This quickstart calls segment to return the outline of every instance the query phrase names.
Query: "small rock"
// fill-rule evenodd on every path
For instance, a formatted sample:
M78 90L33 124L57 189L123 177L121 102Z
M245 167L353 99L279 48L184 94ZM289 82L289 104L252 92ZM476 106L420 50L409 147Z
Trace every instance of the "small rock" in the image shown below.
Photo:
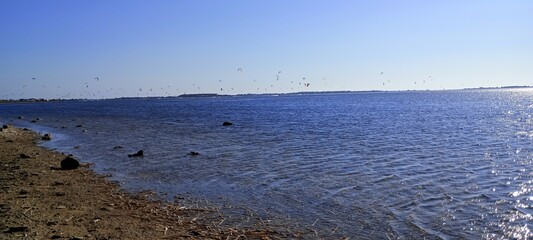
M6 143L11 143L15 141L12 140L6 140Z
M80 124L75 126L78 128L82 128L84 126Z
M52 235L51 238L52 239L59 239L63 237L60 235L54 234L56 235Z
M18 226L14 227L9 227L9 229L5 230L4 233L9 233L22 232L27 231L28 227L22 226Z
M21 116L18 116L18 119L23 119L25 117Z
M112 149L121 149L125 147L119 145L117 146L116 146Z
M48 141L52 139L52 135L49 133L45 134L42 138L42 140L44 140Z
M137 153L133 154L128 154L128 157L139 157L144 156L144 154L143 150L139 150Z
M55 196L65 196L65 193L63 192L57 192L56 191Z
M188 153L188 155L195 156L201 155L200 154L200 153L193 151L192 151Z
M42 120L39 118L34 119L37 121L38 121Z
M81 131L84 132L84 133L88 131L86 130Z
M81 147L79 146L75 146L74 149L79 149Z
M23 131L29 131L29 129L27 128L23 128Z
M234 124L231 122L226 121L224 122L223 122L222 126L230 126Z
M69 239L72 240L82 240L85 238L78 236L73 236Z
M20 155L21 160L22 159L26 159L31 158L31 157L23 153L21 154Z
M28 191L24 189L23 189L19 191L20 196L21 195L28 194Z
M3 125L3 127L1 128L5 129L9 128L9 125Z
M79 161L70 156L68 156L63 160L61 162L61 169L66 170L70 170L78 168L80 165Z
M36 123L38 121L34 120L31 120L31 123Z

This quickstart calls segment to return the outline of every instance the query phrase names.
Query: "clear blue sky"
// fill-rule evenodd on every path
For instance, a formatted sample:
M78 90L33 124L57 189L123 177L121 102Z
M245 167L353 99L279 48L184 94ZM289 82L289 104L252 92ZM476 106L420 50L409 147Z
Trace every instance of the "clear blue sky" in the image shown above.
M0 98L41 97L87 97L91 98L148 95L172 95L203 92L232 94L244 93L338 90L373 90L446 89L484 86L533 85L533 1L492 0L447 1L324 1L297 0L261 1L208 1L200 0L178 1L120 1L116 0L94 1L6 1L0 2Z

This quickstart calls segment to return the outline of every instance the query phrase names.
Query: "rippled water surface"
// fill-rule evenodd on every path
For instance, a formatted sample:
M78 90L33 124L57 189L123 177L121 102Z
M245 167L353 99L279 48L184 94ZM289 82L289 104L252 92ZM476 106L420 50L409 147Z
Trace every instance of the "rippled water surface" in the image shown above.
M127 188L132 190L151 189L170 194L186 194L215 202L223 201L246 206L258 212L274 212L338 236L357 236L361 238L490 238L533 238L531 228L533 209L533 122L533 91L525 89L503 90L377 93L199 98L111 100L0 105L0 121L53 133L56 138L46 146L77 155L83 161L96 163L96 171L110 173ZM128 158L127 154L144 148L144 158ZM186 154L191 151L200 152L201 156L191 157ZM235 124L229 127L220 126L226 120ZM42 119L35 124L28 121L37 117ZM119 144L125 149L112 149ZM26 116L22 121L16 118L20 115Z

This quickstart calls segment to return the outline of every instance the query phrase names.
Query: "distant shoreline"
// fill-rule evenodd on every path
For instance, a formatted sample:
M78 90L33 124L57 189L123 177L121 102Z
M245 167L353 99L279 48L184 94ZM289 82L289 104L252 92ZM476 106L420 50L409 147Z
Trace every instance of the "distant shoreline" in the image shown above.
M36 98L8 99L0 99L0 104L7 103L26 103L47 102L70 101L93 101L102 100L125 99L161 99L184 98L195 98L218 97L254 96L276 96L281 95L285 96L298 95L308 95L331 94L370 93L406 92L415 92L438 91L450 91L473 90L488 90L511 89L522 89L533 88L533 86L503 86L501 87L483 87L471 88L453 89L431 90L372 90L350 91L316 91L302 92L280 93L257 93L259 94L251 93L230 95L226 94L208 93L187 94L183 94L175 96L160 96L138 97L121 97L113 98L91 99L84 98L72 99L52 98L54 99Z

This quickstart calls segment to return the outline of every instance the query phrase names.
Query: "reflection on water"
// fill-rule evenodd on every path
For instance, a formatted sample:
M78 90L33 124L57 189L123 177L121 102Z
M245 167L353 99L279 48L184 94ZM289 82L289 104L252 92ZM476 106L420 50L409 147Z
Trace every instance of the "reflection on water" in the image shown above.
M322 230L326 236L358 236L362 238L510 238L525 239L533 237L530 228L533 201L532 140L533 93L523 90L419 92L313 95L268 97L262 96L184 99L116 100L58 103L41 103L29 105L0 105L1 120L61 135L47 146L76 154L84 161L96 162L98 171L112 174L128 188L135 191L148 188L172 194L189 194L216 202L247 206L260 213L282 215ZM142 158L128 158L127 154L133 153L142 148L146 155ZM29 123L29 119L38 117L43 119L36 124ZM233 121L233 126L221 127L223 121ZM196 150L202 155L193 157L186 154ZM15 119L19 115L26 116L27 121ZM112 149L119 144L125 149Z

